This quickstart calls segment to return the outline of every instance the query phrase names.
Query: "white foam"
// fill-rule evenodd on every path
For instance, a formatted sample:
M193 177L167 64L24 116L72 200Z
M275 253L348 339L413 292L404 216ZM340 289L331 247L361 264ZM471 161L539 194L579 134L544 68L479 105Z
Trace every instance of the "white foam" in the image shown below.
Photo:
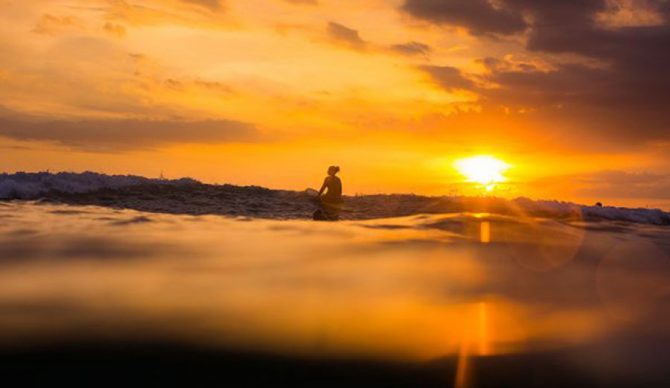
M143 177L130 175L108 175L91 172L75 173L69 173L65 172L52 174L47 172L31 173L24 173L20 172L13 174L0 174L0 199L34 199L52 192L71 193L84 193L106 188L118 188L150 183L165 184L173 184L192 183L197 182L191 179L168 180L160 179L151 179Z

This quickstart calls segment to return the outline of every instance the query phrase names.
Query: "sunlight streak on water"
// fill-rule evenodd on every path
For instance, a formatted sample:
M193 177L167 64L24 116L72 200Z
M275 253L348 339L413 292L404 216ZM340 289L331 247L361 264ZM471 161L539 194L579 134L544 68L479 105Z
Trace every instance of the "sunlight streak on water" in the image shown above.
M472 386L472 374L471 367L473 357L480 357L490 355L489 342L489 331L488 302L479 302L470 306L469 311L470 314L464 319L469 321L469 325L463 335L458 354L455 380L453 385L457 388L466 388Z
M491 239L490 234L490 223L487 221L485 221L480 223L480 239L481 243L486 244L490 243Z

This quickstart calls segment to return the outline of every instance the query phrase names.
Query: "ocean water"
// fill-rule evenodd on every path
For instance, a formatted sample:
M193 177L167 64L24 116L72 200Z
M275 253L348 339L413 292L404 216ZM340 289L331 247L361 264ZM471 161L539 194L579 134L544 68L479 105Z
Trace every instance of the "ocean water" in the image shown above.
M308 359L363 359L384 362L423 363L444 358L454 359L453 384L467 387L488 360L519 360L536 355L560 355L551 362L596 382L664 382L670 363L670 227L620 221L539 218L519 215L463 212L322 223L305 220L277 220L211 215L178 215L94 206L80 206L24 201L0 201L0 348L13 350L59 343L177 343L191 346L278 355Z
M94 205L170 214L245 216L268 219L310 219L315 209L313 198L316 193L312 188L302 191L274 190L256 186L215 185L202 183L190 178L170 180L121 175L108 175L90 172L78 173L41 173L28 173L0 174L0 200L16 199L45 201L75 205ZM421 214L437 214L467 212L494 213L518 218L543 217L566 221L618 221L670 226L670 213L656 208L629 208L610 206L589 206L553 200L533 200L526 198L509 199L490 197L439 196L435 197L407 194L380 194L376 195L359 195L346 197L340 216L344 220L358 220L399 217Z

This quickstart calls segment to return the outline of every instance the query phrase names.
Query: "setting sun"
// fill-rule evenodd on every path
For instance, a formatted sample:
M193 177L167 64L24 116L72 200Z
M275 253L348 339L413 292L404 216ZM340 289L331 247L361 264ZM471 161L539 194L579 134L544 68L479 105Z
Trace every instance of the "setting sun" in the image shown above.
M503 174L506 170L510 168L509 164L492 156L484 155L481 155L457 160L454 164L459 173L466 177L469 182L477 183L483 185L488 192L494 188L496 183L504 182L506 179Z

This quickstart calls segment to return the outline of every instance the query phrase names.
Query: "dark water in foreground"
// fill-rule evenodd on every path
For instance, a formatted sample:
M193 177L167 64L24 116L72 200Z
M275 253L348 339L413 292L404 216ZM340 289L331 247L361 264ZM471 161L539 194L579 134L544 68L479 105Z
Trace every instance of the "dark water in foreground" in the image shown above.
M616 222L567 221L482 213L459 213L331 223L160 214L107 208L8 202L0 204L0 370L5 375L19 376L27 383L65 382L79 384L139 382L194 384L215 376L223 386L303 386L662 386L670 381L670 227Z

